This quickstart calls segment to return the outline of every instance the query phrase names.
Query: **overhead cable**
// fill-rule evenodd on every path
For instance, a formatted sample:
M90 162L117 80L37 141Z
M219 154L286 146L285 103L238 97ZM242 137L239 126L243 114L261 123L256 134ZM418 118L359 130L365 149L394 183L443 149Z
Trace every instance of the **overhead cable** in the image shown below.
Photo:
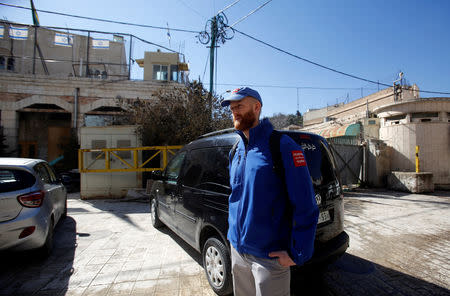
M266 5L273 0L269 0L267 1L266 2L255 9L248 14L237 21L230 26L232 28L237 24L239 23L257 11Z
M139 27L150 28L154 29L167 30L167 27L164 27L149 25L133 23L103 19L91 17L82 16L70 14L58 12L39 9L36 9L37 12L47 13L76 18L91 20L102 22L119 24ZM22 9L31 10L31 8L26 7L22 6L2 3L0 3L0 5L5 6ZM183 32L192 33L198 34L200 32L196 31L176 28L169 28L170 30L175 31Z
M233 28L237 32L251 39L267 46L271 48L286 54L293 57L314 65L333 72L349 77L374 84L388 87L392 87L392 85L371 80L347 73L328 67L317 63L307 59L291 53L261 40L247 34L243 32ZM421 93L439 94L443 94L450 95L450 91L436 91L420 90Z
M230 83L219 83L216 85L227 86L239 86L243 85L251 87L271 88L292 89L301 89L322 90L359 90L362 88L360 87L355 88L345 87L323 87L303 86L291 86L271 85L259 85L255 84L239 83L234 84ZM367 89L375 90L375 87L374 89L368 88L364 88Z
M227 6L218 12L217 14L219 14L230 8L239 2L241 0L236 0L235 2Z

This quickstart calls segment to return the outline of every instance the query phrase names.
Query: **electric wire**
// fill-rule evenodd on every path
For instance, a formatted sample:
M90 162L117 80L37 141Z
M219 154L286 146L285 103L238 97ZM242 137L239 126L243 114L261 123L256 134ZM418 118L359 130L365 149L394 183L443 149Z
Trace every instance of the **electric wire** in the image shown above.
M149 25L133 23L118 21L111 20L98 18L83 16L76 15L58 12L39 9L36 9L37 12L39 12L58 15L76 18L91 20L102 22L119 24L124 25L140 27L156 29L163 30L167 30L167 27L164 27ZM22 9L31 10L31 8L17 5L2 3L0 3L0 5L9 7ZM175 28L169 28L170 30L175 31L183 32L192 33L198 34L200 32L191 30Z
M230 26L232 28L237 24L239 23L257 11L266 5L273 0L269 0L267 1L266 2L255 9L248 14L237 21Z
M110 32L94 30L81 29L77 28L58 27L52 26L41 26L38 28L48 29L63 30L67 31L67 30L84 32L88 32L102 34L106 34L121 35L133 37L142 42L162 48L174 53L177 53L184 56L184 54L171 49L164 46L141 38L135 35L129 34L128 33ZM31 25L27 25L18 23L8 22L9 23L22 26L29 26ZM2 23L1 20L0 23Z
M263 41L243 32L233 28L237 32L244 36L278 51L316 66L348 77L374 84L391 87L389 84L378 82L334 69L320 64L289 52ZM35 10L39 12L71 17L76 18L85 19L103 22L125 25L149 28L164 30L167 30L167 27L163 27L141 24L117 21L110 20L76 15L39 9ZM168 48L146 40L140 38L133 35L134 37L143 42L163 48L172 52L177 52ZM421 93L438 94L443 94L450 95L450 91L436 91L420 90ZM0 5L20 9L31 10L31 8L12 4L0 3ZM175 31L193 33L198 34L198 31L174 28L168 28L171 30ZM270 0L265 3L240 20L238 22L239 22L264 6L272 0ZM219 13L224 11L239 2L240 0L236 1L220 11ZM59 27L47 27L45 28L66 29ZM229 27L232 27L237 24L237 22L232 25ZM76 30L83 31L80 28ZM83 30L87 32L91 30ZM129 35L128 33L123 35ZM103 32L97 31L99 33Z
M392 87L392 85L387 84L360 77L355 75L346 73L326 66L320 64L299 56L294 54L275 46L254 37L243 32L233 28L234 30L242 35L269 47L283 53L293 57L314 65L333 72L349 77L359 80L371 83L388 87ZM443 94L450 95L450 92L446 91L438 91L418 90L422 93L439 94ZM403 85L401 89L404 89Z
M182 0L176 0L192 11L202 18L205 19L209 19L203 15L199 12L187 4Z
M208 53L207 58L206 60L203 74L202 81L204 81L204 76L205 78L206 69L208 64L210 52L208 49Z
M219 83L216 85L225 86L241 86L243 85L251 87L271 88L290 89L300 89L321 90L352 90L356 91L362 89L359 87L329 87L325 87L303 86L291 86L271 85L253 84L241 83ZM363 89L370 90L376 90L376 88L365 88Z
M227 6L218 12L217 14L219 14L230 8L239 2L240 2L240 0L236 0L235 2Z

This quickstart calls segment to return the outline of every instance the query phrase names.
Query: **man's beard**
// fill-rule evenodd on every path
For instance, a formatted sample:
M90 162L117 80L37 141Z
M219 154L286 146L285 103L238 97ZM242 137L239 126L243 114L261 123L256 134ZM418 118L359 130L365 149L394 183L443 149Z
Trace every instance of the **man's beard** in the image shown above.
M234 119L234 125L235 129L243 131L248 130L253 126L256 120L256 117L254 113L251 110L246 113L245 113L241 116L240 116L239 120Z

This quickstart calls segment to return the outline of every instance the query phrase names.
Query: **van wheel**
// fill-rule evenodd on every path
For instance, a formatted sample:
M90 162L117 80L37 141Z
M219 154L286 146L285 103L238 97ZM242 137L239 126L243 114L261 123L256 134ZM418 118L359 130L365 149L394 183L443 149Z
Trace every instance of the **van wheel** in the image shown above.
M155 228L160 228L164 225L159 218L158 215L157 211L155 198L152 198L151 201L150 208L151 214L151 218L152 226Z
M222 242L219 238L215 237L211 237L205 242L202 253L203 265L208 280L210 285L216 294L221 295L228 295L232 293L232 285L231 264L230 255L227 247Z

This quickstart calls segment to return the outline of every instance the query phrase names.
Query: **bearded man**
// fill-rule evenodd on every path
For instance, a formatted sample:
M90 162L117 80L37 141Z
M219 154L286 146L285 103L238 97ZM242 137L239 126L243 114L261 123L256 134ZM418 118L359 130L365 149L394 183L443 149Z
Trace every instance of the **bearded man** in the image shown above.
M248 87L233 90L229 97L222 101L222 106L230 106L236 131L241 137L235 151L230 154L230 183L232 190L229 200L229 227L227 236L231 246L231 254L234 296L242 296L256 295L261 296L290 295L290 266L303 264L312 257L318 211L310 176L302 148L289 137L283 134L279 140L281 158L284 170L284 179L274 171L274 163L269 143L273 128L268 119L259 120L262 106L262 101L258 92Z

